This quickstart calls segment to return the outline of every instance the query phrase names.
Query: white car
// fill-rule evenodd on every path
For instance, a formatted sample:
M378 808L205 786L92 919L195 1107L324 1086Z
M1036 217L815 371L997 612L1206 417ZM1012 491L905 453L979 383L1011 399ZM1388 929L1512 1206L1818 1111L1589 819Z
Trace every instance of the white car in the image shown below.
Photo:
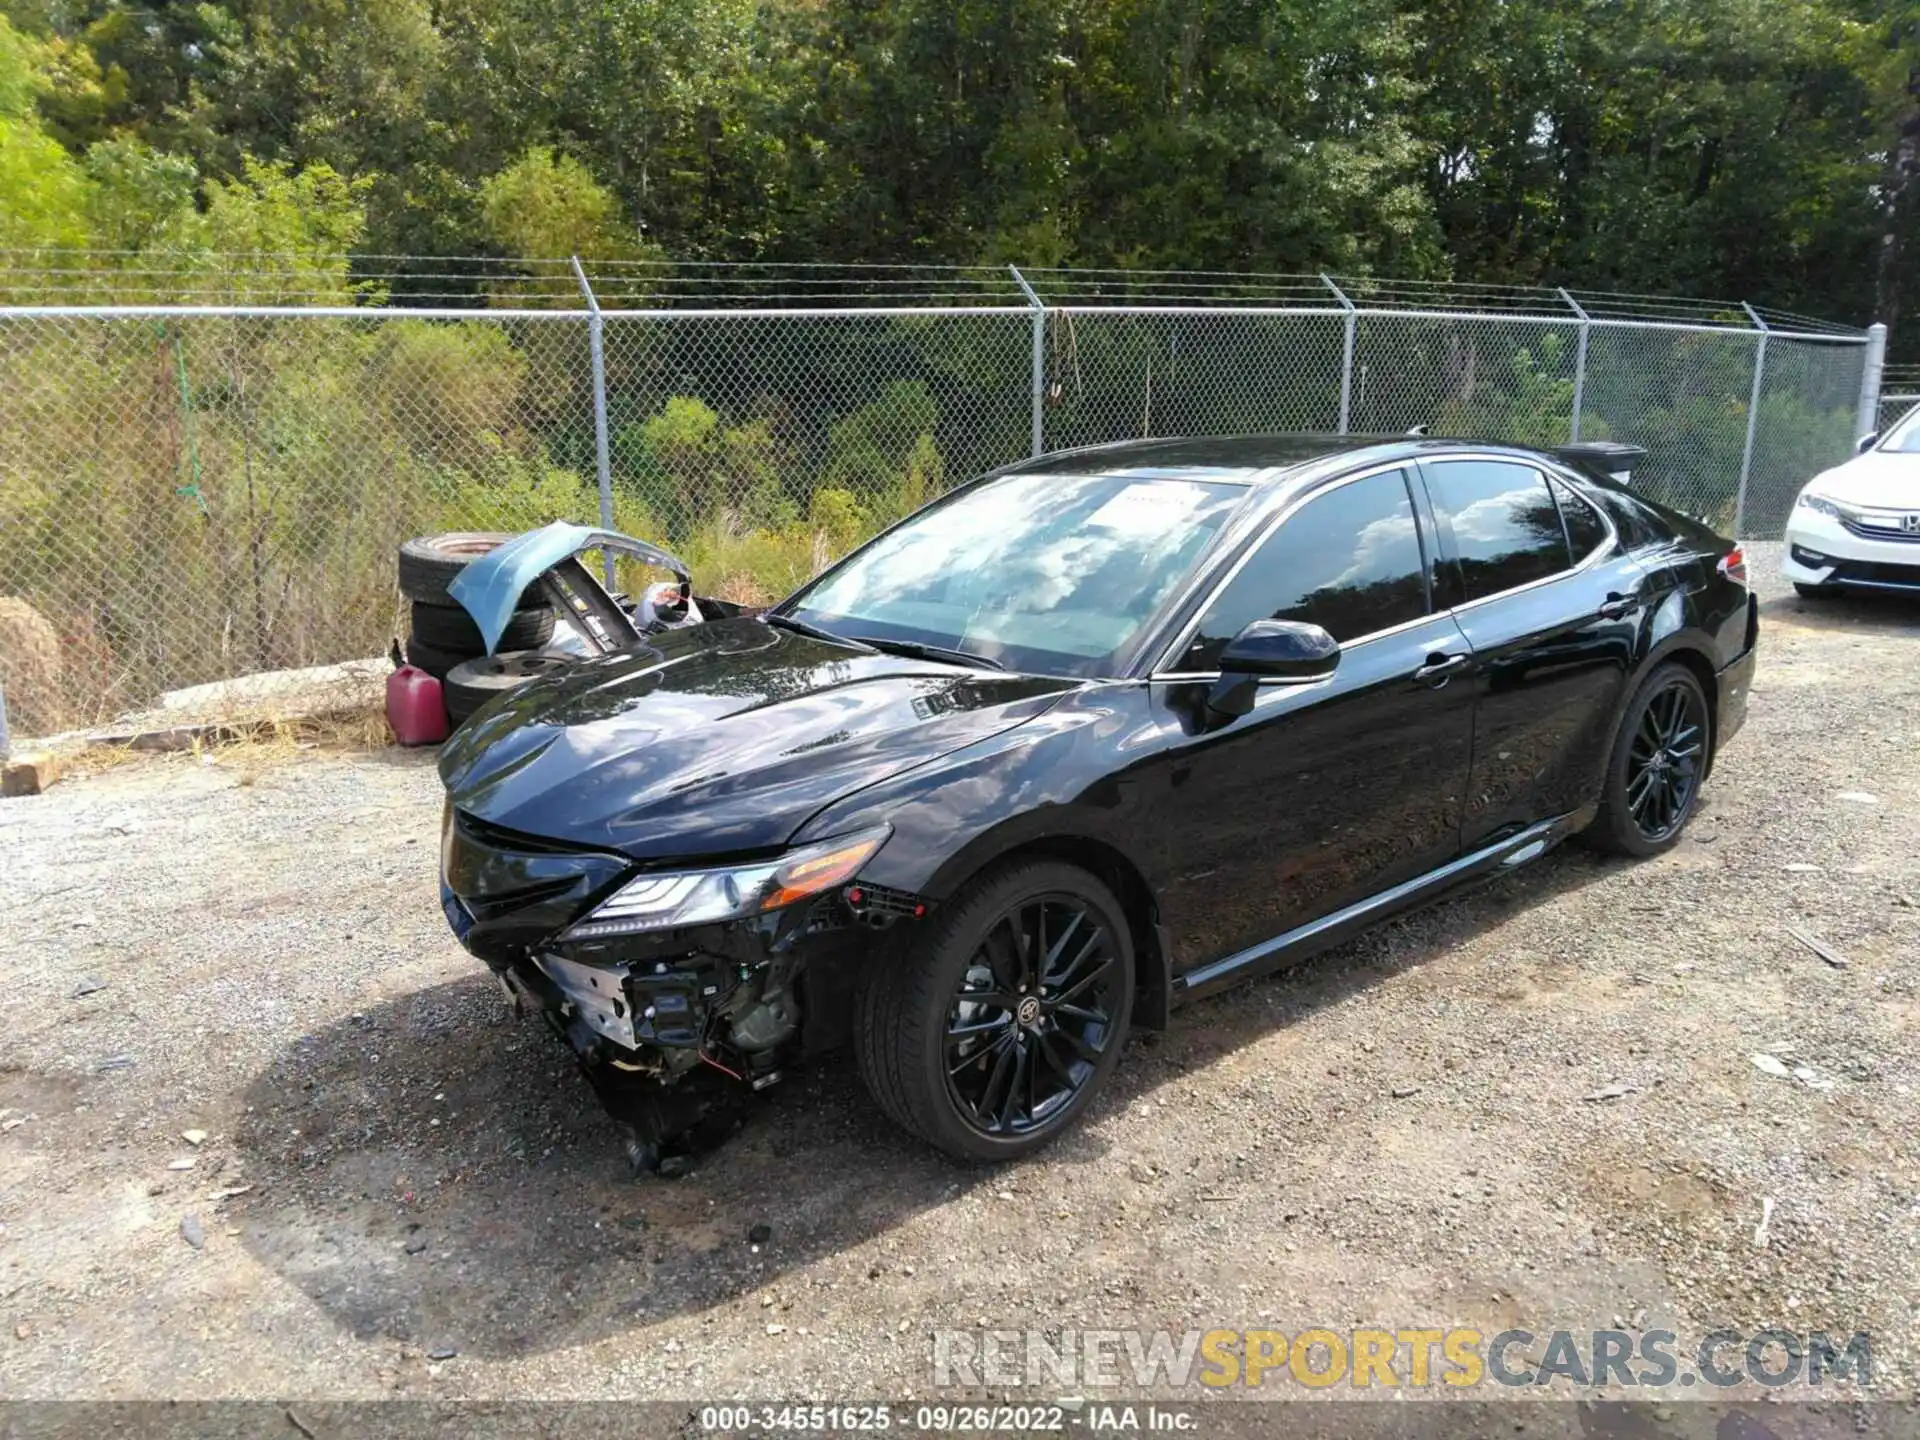
M1855 457L1816 476L1801 492L1787 522L1782 570L1802 596L1820 596L1851 589L1920 593L1920 407L1913 409L1882 437L1868 437Z

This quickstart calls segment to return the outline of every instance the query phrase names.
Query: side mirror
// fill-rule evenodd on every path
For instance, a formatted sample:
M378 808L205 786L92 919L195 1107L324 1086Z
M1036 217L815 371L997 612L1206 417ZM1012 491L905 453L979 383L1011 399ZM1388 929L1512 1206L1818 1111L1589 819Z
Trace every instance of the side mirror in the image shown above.
M1232 719L1250 712L1259 684L1309 684L1333 673L1339 661L1340 646L1322 626L1294 621L1257 620L1248 624L1222 651L1219 676L1206 699L1207 710L1220 719Z
M1869 432L1859 438L1855 445L1856 453L1864 453L1871 449L1880 437L1878 432Z

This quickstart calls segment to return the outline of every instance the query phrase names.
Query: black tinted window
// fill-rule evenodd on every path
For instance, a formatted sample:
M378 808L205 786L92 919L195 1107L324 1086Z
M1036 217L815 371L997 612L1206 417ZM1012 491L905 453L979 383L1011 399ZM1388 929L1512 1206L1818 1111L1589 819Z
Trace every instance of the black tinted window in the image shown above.
M1554 492L1559 502L1572 558L1576 563L1589 555L1608 537L1605 523L1593 507L1569 487L1555 483Z
M1177 666L1182 670L1215 670L1225 644L1253 619L1270 618L1316 623L1343 642L1423 616L1427 610L1422 554L1412 507L1402 474L1389 472L1341 485L1304 505L1267 538L1207 610L1193 644Z
M1430 464L1429 490L1443 525L1451 527L1465 599L1469 601L1517 587L1567 569L1570 562L1560 514L1542 473L1527 465L1496 461L1446 461Z

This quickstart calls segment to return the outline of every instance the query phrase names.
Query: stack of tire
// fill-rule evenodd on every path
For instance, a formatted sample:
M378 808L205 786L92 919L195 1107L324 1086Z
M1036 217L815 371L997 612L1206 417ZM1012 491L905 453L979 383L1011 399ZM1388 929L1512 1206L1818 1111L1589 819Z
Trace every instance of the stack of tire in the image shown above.
M478 626L447 589L466 565L510 538L498 533L456 532L408 540L400 546L397 560L399 590L410 603L409 630L403 649L407 663L440 679L450 722L457 727L486 701L536 675L566 662L563 656L538 653L553 637L555 618L536 587L528 589L503 632L495 654L488 655Z

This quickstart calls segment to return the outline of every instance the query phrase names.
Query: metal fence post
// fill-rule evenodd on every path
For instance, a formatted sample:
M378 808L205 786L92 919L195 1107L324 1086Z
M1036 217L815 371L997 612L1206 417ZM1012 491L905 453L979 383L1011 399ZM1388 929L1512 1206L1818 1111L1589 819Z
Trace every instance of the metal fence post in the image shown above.
M612 530L614 525L604 353L604 319L579 257L570 256L572 268L589 311L588 329L595 431L595 441L601 529ZM603 552L604 573L608 589L614 589L614 556L609 552Z
M1857 414L1856 439L1879 431L1879 407L1883 380L1888 330L1886 324L1876 322L1868 327L1864 352L1861 384Z
M1569 442L1579 442L1580 436L1591 322L1587 313L1563 287L1557 287L1559 296L1574 312L1579 320L1570 422Z
M1015 265L1009 264L1008 269L1027 300L1032 312L1031 409L1031 455L1038 456L1045 452L1044 419L1045 372L1045 330L1046 306Z
M10 758L10 740L5 703L4 688L0 686L0 763Z
M1338 420L1338 433L1349 433L1351 425L1352 385L1357 335L1357 309L1341 289L1327 273L1323 272L1318 276L1333 294L1344 311L1343 355Z
M1743 301L1742 308L1759 332L1756 348L1747 420L1736 499L1733 528L1735 539L1744 538L1744 516L1748 492L1770 330L1766 323L1750 305Z

